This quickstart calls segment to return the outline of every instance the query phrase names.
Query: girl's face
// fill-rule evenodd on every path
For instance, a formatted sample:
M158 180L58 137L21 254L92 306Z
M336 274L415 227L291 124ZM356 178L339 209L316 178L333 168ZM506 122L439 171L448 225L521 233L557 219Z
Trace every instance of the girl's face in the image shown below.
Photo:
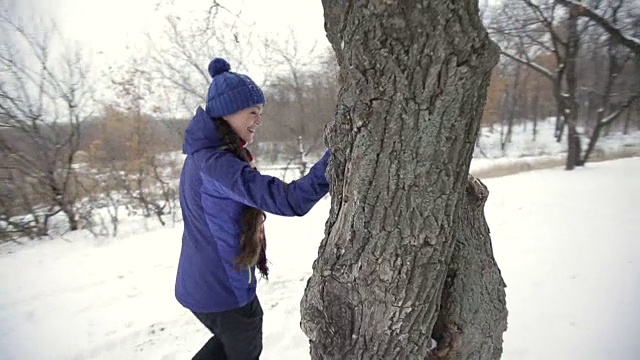
M261 123L261 118L264 106L260 104L258 105L243 109L233 114L225 116L224 118L229 124L234 131L241 139L245 141L247 145L252 143L254 139L254 135L257 128Z

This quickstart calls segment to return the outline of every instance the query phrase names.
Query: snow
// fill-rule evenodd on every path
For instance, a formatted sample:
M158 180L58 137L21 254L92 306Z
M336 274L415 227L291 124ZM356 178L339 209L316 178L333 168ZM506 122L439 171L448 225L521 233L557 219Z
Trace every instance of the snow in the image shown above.
M636 203L640 198L640 157L612 161L593 163L568 173L559 167L484 180L491 192L486 210L496 257L506 283L509 328L504 336L504 360L567 359L640 359L640 309L637 305L640 293L640 208ZM18 245L11 242L0 247L0 359L19 359L189 359L210 336L193 316L174 300L173 288L180 245L181 223L162 229L156 222L130 218L122 221L118 238L95 238L84 232L69 233L64 236ZM265 314L263 359L308 359L308 343L299 326L299 303L322 237L330 205L326 197L304 218L286 218L269 215L267 230L272 280L260 283L258 292ZM478 151L472 163L472 171L480 172L516 164L539 164L545 161L563 161L564 142L557 144L552 138L553 122L540 123L540 134L535 146L528 140L530 129L515 128L513 141L504 152L499 149L499 131L483 132ZM600 140L602 152L640 145L640 133L623 137L616 134Z
M471 164L470 170L473 174L484 178L514 173L519 171L537 169L563 165L566 160L566 152L567 144L565 131L560 142L555 140L555 118L549 118L538 122L535 141L532 134L532 123L514 125L512 132L512 139L502 151L501 146L501 134L499 126L492 128L483 128L479 137ZM640 156L640 130L624 135L620 132L613 132L608 136L601 137L598 141L591 157L592 162L595 158L604 159L631 155ZM582 135L582 146L584 150L589 140L584 134L585 130L583 128L577 128L578 132Z
M640 231L640 207L636 206L640 195L637 178L640 174L640 158L593 164L586 168L571 172L544 170L488 180L491 193L486 215L492 231L495 254L507 286L507 304L509 311L509 328L505 335L505 359L640 359L640 345L637 341L637 335L640 331L640 309L637 305L640 297L640 243L637 235Z

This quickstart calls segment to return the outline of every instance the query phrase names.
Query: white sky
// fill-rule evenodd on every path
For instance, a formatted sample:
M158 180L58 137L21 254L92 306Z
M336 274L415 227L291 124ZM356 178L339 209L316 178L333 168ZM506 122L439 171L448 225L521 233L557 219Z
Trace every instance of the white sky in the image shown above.
M78 41L92 56L92 61L97 70L116 60L125 60L130 52L144 49L145 34L160 34L165 14L179 15L184 19L191 19L204 16L208 8L212 4L210 0L69 0L4 0L25 16L25 20L37 21L41 18L54 17L66 39ZM272 35L275 40L288 34L289 28L294 28L296 38L304 44L311 44L316 41L320 45L328 45L323 26L323 8L320 0L243 0L222 0L221 3L234 11L242 10L240 19L247 24L251 24L253 32Z
M12 0L0 0L0 7L7 6L16 13L21 14L25 23L37 28L40 20L53 18L62 32L65 41L75 42L85 50L96 79L104 79L102 76L110 73L109 67L127 64L131 54L146 54L148 44L146 35L159 40L164 34L163 28L166 24L165 16L170 15L178 16L185 21L195 21L206 16L212 0ZM284 40L293 30L302 55L316 43L316 51L329 46L324 29L322 0L217 0L235 13L240 13L240 21L247 25L245 30L259 36L267 35L271 40ZM265 66L249 59L242 62L248 69L247 73L260 84L264 79ZM99 80L94 82L101 97L109 97L109 90ZM498 0L480 0L481 3L491 3ZM211 54L211 58L221 54Z
M127 46L135 48L143 45L145 33L159 34L164 23L164 16L169 12L174 15L182 15L186 19L204 15L211 4L212 0L20 0L0 0L20 9L27 19L37 21L39 17L54 17L65 35L71 39L77 40L94 55L93 63L100 66L113 60L127 58ZM260 33L273 35L276 39L287 35L289 28L293 28L297 39L302 43L312 45L315 41L320 46L328 46L323 25L323 8L320 0L218 0L224 5L236 11L242 9L241 19L248 24L254 24L253 30ZM495 3L497 0L480 0L481 3Z

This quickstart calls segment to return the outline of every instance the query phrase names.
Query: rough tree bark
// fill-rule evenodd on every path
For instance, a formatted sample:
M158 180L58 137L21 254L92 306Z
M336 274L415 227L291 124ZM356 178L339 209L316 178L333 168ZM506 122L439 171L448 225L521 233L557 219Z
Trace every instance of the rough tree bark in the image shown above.
M482 214L487 192L480 182L468 180L468 172L491 72L498 59L498 48L488 37L478 15L477 0L440 1L324 0L325 29L339 62L341 88L335 117L326 129L326 141L333 154L328 173L331 182L332 204L324 238L301 304L303 332L310 338L311 359L499 359L502 351L502 334L506 328L506 312L504 285L492 253L487 225ZM434 351L429 351L430 336L440 342Z
M484 217L484 206L489 194L487 187L479 180L470 175L462 203L454 218L454 235L455 245L451 260L448 266L439 313L432 335L438 343L438 347L429 359L500 359L502 352L502 335L507 327L507 316L504 287L506 287L494 258L488 226Z

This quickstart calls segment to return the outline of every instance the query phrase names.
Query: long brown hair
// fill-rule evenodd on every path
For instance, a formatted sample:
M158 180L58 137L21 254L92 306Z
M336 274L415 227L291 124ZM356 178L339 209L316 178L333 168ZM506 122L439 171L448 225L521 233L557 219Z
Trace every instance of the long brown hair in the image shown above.
M256 208L247 206L242 212L240 222L241 226L240 247L240 254L234 259L234 264L237 268L241 268L251 266L258 264L261 256L265 256L265 241L264 237L263 224L266 218L266 214L261 210ZM226 120L219 118L212 119L217 126L219 135L225 145L224 148L239 158L251 164L252 158L248 150L244 148L241 138L233 130ZM258 266L260 271L264 277L267 277L266 257L263 266Z

